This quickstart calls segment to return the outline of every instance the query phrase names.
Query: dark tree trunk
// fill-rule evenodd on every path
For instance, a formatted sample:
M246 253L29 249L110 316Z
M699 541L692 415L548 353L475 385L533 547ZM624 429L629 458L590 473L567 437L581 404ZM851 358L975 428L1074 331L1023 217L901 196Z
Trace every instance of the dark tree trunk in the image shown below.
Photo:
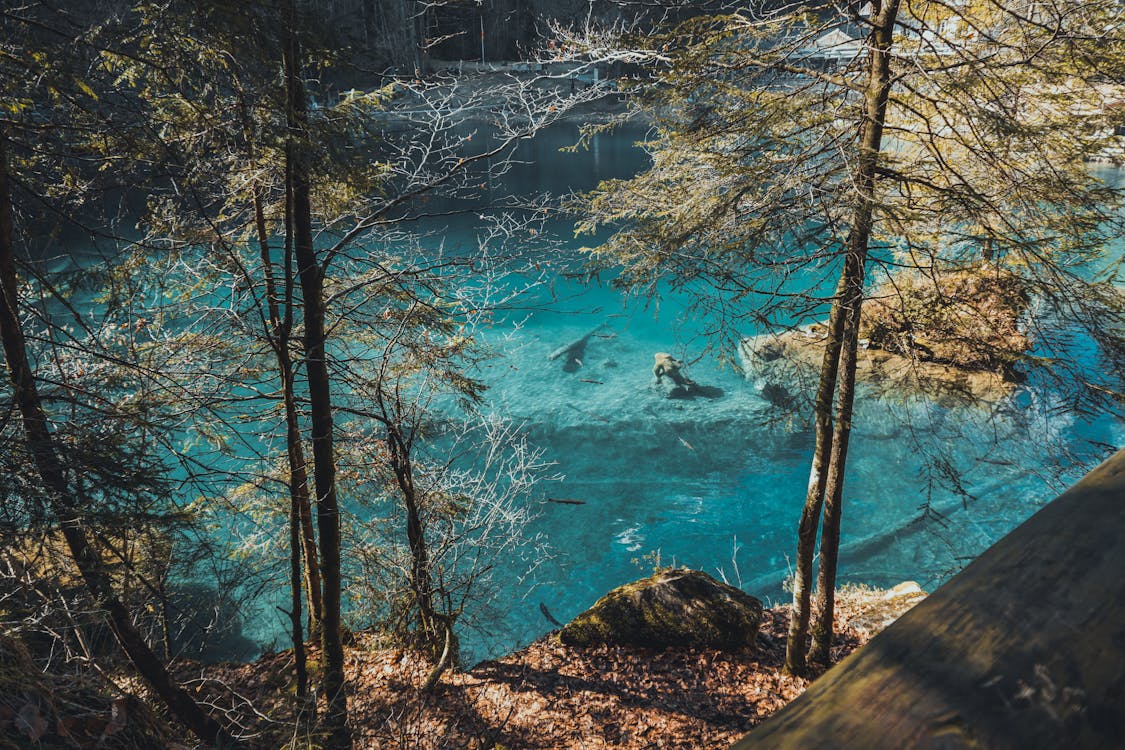
M306 461L299 427L294 378L295 372L288 348L293 327L294 285L292 222L292 200L288 186L286 192L286 229L284 269L285 279L285 312L279 342L282 360L280 364L283 375L283 400L285 405L287 453L289 457L292 483L291 495L297 507L301 538L301 545L305 558L305 576L309 605L309 637L318 637L320 633L320 618L323 607L319 555L313 524ZM287 175L286 185L292 184Z
M325 747L336 750L353 746L347 719L341 613L341 565L340 526L334 457L333 419L325 345L325 315L323 295L323 271L318 261L313 243L309 176L304 153L307 139L306 116L307 102L300 69L300 48L296 33L296 16L290 3L286 29L284 63L288 104L287 115L289 134L286 157L291 190L293 250L302 291L305 330L304 347L309 396L317 520L321 557L323 591L322 595L321 634L324 656L322 687L327 706L323 721Z
M815 446L806 498L798 531L798 544L793 582L793 599L787 644L785 669L789 674L799 675L804 673L810 617L811 584L816 540L822 510L827 473L828 459L831 450L833 397L837 378L843 317L839 300L843 297L848 270L846 262L828 322L828 332L815 404Z
M226 747L240 745L227 730L203 710L185 690L177 684L134 626L129 612L113 591L112 581L99 552L90 542L82 518L81 503L69 484L50 430L27 354L26 341L19 319L18 290L7 157L7 140L0 133L0 286L3 298L0 302L0 334L14 398L22 418L26 447L49 495L52 512L58 519L62 534L72 557L97 606L105 609L111 629L123 651L139 673L166 704L174 717L204 743Z
M814 628L810 659L827 663L833 636L834 600L843 488L854 401L859 326L862 307L865 267L873 224L875 201L876 173L890 89L890 55L899 0L885 0L873 3L872 30L869 38L870 70L865 99L865 111L860 133L860 152L854 179L857 188L856 209L845 266L851 266L842 306L844 321L834 434L825 490L825 505L817 593L818 620Z
M267 317L266 337L270 341L277 361L287 428L287 456L289 471L290 525L291 631L295 663L296 693L303 712L308 693L307 659L302 624L302 558L301 507L309 505L309 498L304 457L297 429L297 415L293 387L293 367L289 350L293 277L285 277L287 312L284 322L280 311L281 303L273 269L265 211L263 189L257 181L253 188L253 213L266 291ZM242 107L248 164L253 164L255 155L253 129L248 108L243 100ZM287 190L285 248L287 262L292 251L289 229L289 202ZM310 564L309 580L310 586L310 631L313 619L312 577L317 574ZM319 575L315 582L319 589Z
M288 186L286 192L286 234L284 251L285 277L285 313L279 327L277 339L279 368L282 378L284 407L286 420L286 441L290 472L290 494L297 513L301 549L305 557L305 581L309 604L309 637L318 637L320 630L320 615L323 604L318 549L313 527L307 467L300 431L294 381L295 372L289 349L293 324L293 287L296 282L293 275L292 200ZM287 176L286 185L291 182Z
M364 38L364 49L369 53L373 50L376 33L376 4L375 0L360 0L360 6Z
M448 661L452 653L455 657L458 650L450 619L437 611L432 573L417 490L413 478L413 470L410 457L410 448L401 432L392 424L387 425L387 439L392 468L403 499L407 517L407 538L411 556L411 583L417 611L417 623L419 635L427 652L436 659Z
M296 412L293 385L293 369L289 353L289 331L283 327L280 317L276 286L271 267L270 252L260 191L256 186L254 200L255 219L259 238L263 270L266 280L269 315L281 383L287 431L287 455L289 468L290 528L291 628L295 659L296 689L298 701L303 703L307 696L307 664L302 623L302 564L301 507L309 503L304 457L297 429ZM290 252L288 235L286 241L286 252ZM310 621L313 603L310 595ZM292 279L286 279L286 284L292 284Z

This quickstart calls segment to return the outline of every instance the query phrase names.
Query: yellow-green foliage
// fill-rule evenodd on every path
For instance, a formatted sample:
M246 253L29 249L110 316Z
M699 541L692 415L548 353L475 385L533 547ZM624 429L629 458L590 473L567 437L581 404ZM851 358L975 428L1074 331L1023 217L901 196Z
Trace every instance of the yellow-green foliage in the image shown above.
M747 13L695 18L661 35L627 40L653 61L654 85L643 85L635 100L656 123L645 145L653 166L632 179L603 182L587 199L581 231L612 227L614 236L591 252L605 267L624 266L618 281L649 292L659 280L701 292L717 288L730 315L749 313L762 320L817 315L815 301L827 297L824 264L841 261L852 233L858 196L854 170L862 131L869 125L862 98L869 66L863 43L854 44L856 58L831 68L814 59L818 41L849 20L826 9L817 19L788 9L761 16ZM959 267L987 255L998 274L1018 273L1043 297L1066 300L1062 310L1093 298L1082 278L1060 271L1100 256L1113 234L1120 194L1100 182L1087 167L1115 114L1112 102L1124 96L1120 4L1107 0L1063 6L1000 2L932 3L919 0L901 5L890 53L891 85L874 187L872 257L923 273L936 265ZM852 18L847 33L861 34L866 25ZM748 300L744 309L732 310L732 298ZM1077 322L1089 322L1097 313L1081 312ZM996 363L979 361L969 366L993 368Z

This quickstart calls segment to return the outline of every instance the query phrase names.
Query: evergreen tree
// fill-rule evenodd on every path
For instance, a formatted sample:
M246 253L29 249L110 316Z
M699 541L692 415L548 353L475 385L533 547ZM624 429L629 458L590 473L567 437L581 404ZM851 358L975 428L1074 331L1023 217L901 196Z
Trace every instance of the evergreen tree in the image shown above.
M651 64L655 81L638 95L656 124L648 145L654 166L634 179L605 183L590 198L583 227L624 226L594 254L601 263L623 266L622 284L651 291L663 279L675 286L709 287L745 304L756 321L785 327L831 303L815 405L815 443L809 485L799 528L787 669L805 670L815 543L823 514L816 624L809 655L823 662L830 646L844 474L855 398L856 363L867 277L873 263L886 268L890 280L912 278L903 288L941 290L949 273L1012 277L1038 304L1032 324L1042 356L1019 351L1017 369L1042 365L1077 384L1076 403L1087 409L1111 407L1122 378L1121 308L1114 271L1098 274L1094 263L1116 231L1119 193L1095 179L1086 162L1104 148L1112 98L1118 95L1120 4L1107 1L1068 6L1022 2L949 4L886 0L847 4L844 15L831 3L698 18L644 40L589 37L572 41L590 55ZM1063 349L1076 326L1100 343L1107 367L1096 376L1068 369ZM982 314L958 333L966 339L990 334ZM835 294L827 297L817 291L826 268L838 273ZM904 301L883 303L904 313L917 308ZM907 357L924 357L921 346L902 347ZM905 328L921 330L922 321L914 319Z

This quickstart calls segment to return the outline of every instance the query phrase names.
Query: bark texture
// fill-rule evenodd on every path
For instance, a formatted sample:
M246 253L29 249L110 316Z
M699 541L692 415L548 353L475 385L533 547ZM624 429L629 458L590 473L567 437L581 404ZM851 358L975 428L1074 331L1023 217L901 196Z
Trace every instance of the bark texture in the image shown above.
M294 282L290 274L284 277L286 313L282 319L280 296L273 268L265 210L264 188L256 181L253 187L253 213L266 292L267 313L266 334L276 358L287 428L287 458L289 471L290 561L291 595L290 623L294 655L297 698L303 702L308 696L307 660L302 622L302 584L308 584L310 631L319 614L314 614L319 606L319 574L315 569L315 544L311 551L308 573L302 580L302 554L305 543L301 535L302 509L311 516L307 475L299 431L293 382L294 370L289 350L292 325L292 289ZM243 104L244 126L248 163L254 164L254 139L247 107ZM292 252L289 191L286 190L285 262L289 266Z
M842 509L842 498L855 392L859 329L861 317L866 262L873 225L876 202L876 178L891 81L890 56L899 0L886 0L873 4L872 29L869 39L870 70L868 84L864 97L864 116L860 132L860 152L854 179L856 186L856 207L845 265L844 298L836 303L843 308L843 327L837 388L834 432L825 491L825 503L816 601L818 614L809 655L815 661L826 663L832 643L835 587Z
M325 352L325 314L323 292L323 270L318 261L313 242L309 175L305 155L307 102L300 69L300 46L295 33L296 15L290 5L284 54L290 135L287 146L287 159L290 181L294 259L302 293L305 326L304 345L309 398L317 520L322 579L321 637L324 655L322 687L327 706L322 723L325 747L336 750L353 746L347 718L341 614L341 567L340 522L337 495L330 379Z
M806 668L806 652L810 622L810 607L813 565L817 535L822 511L829 455L831 451L833 396L837 379L843 317L840 305L834 304L831 310L815 405L815 443L809 482L798 531L798 542L793 583L793 599L786 650L785 671L793 675L802 675ZM837 291L837 298L843 297L846 275L840 279Z
M822 511L824 516L817 595L818 619L809 656L824 662L831 644L834 589L839 538L843 484L854 399L858 338L866 262L874 216L876 173L890 86L890 51L899 1L874 2L871 22L868 84L864 94L864 117L859 130L859 155L853 175L856 192L855 210L843 268L830 318L828 335L815 404L816 438L808 491L799 527L792 614L786 654L786 672L801 675L807 666L805 650L810 620L810 588L817 529Z
M0 335L14 399L21 415L26 447L49 495L52 512L58 520L65 543L96 606L104 609L116 640L137 671L166 704L174 717L205 744L223 747L236 747L240 744L215 718L211 716L176 682L133 625L131 614L114 592L111 578L99 551L90 541L82 516L82 504L69 483L49 426L28 356L25 336L19 318L18 291L6 137L0 132L0 286L3 298L0 302Z
M1125 640L1120 635L1125 616L1125 516L1120 505L1125 493L1125 451L1119 451L861 648L823 675L803 694L736 744L734 750L848 748L887 750L903 748L988 748L992 750L1054 750L1058 748L1120 748L1125 737L1125 669Z

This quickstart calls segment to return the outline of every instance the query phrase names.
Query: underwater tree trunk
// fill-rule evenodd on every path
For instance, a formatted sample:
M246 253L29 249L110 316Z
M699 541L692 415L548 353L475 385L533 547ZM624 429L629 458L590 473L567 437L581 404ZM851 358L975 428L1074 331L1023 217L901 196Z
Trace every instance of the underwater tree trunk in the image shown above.
M53 439L27 354L26 339L19 320L18 292L6 136L0 132L0 287L3 297L0 301L0 335L14 399L21 415L26 447L48 493L52 513L57 517L62 535L77 568L97 607L104 608L116 640L137 671L167 705L173 717L205 743L229 748L241 745L216 719L208 714L172 677L133 625L130 613L113 590L112 581L101 555L89 540L82 515L82 504L69 485Z
M352 740L347 718L341 612L341 555L340 522L336 483L331 385L326 358L325 312L323 294L323 270L318 262L313 242L309 175L303 151L305 146L307 101L300 72L300 48L296 33L296 17L292 1L288 7L284 64L287 95L287 123L289 130L286 155L292 201L292 227L294 256L302 290L305 330L304 340L305 362L309 392L317 523L319 535L323 584L321 622L321 637L324 655L322 686L327 706L322 724L325 747L334 750L352 747Z
M828 660L833 637L834 600L842 506L842 496L854 401L859 327L862 308L865 267L874 220L876 173L890 89L890 55L899 0L874 3L871 20L869 81L864 97L865 111L860 133L860 153L853 179L857 189L856 205L846 264L852 267L843 301L843 338L840 357L835 423L825 493L824 517L816 599L818 618L814 627L809 659L824 663Z

